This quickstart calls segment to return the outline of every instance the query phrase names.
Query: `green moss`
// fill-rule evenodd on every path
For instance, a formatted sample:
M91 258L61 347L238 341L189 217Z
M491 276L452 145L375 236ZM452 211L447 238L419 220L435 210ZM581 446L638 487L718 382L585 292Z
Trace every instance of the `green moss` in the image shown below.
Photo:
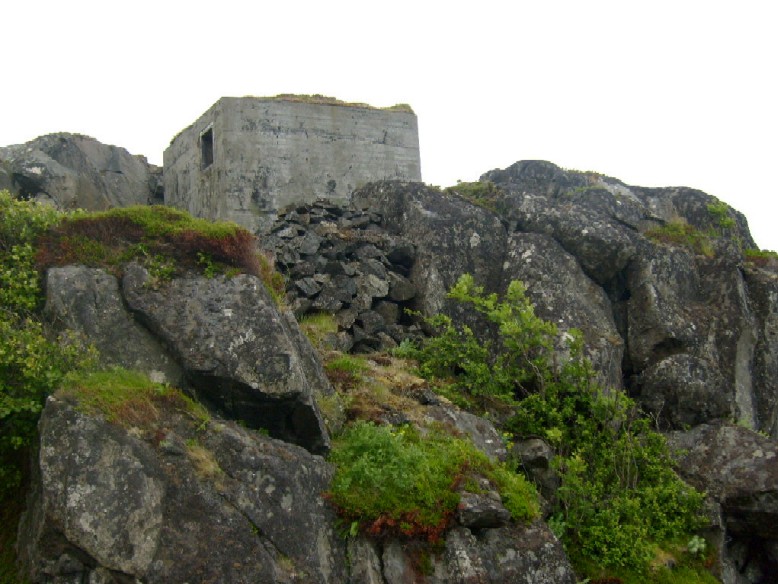
M650 229L645 232L645 236L655 241L666 244L685 247L700 255L708 257L713 257L714 253L710 236L690 225L682 221L672 221L662 226Z
M110 422L127 428L132 427L147 429L153 428L160 417L160 410L166 407L170 407L185 413L195 421L198 427L204 427L210 420L210 416L203 406L194 401L179 390L166 385L153 382L143 373L116 367L106 370L74 373L68 376L63 385L60 395L65 398L73 398L79 410L91 415L102 415Z
M495 210L496 204L503 194L501 190L492 181L479 182L460 182L456 185L444 189L445 193L457 195L477 205L491 210Z
M405 103L397 104L383 108L379 108L368 104L357 102L347 102L330 96L326 96L319 94L280 94L273 97L263 99L266 99L328 105L335 105L339 106L389 111L396 111L408 113L413 113L411 106Z
M146 266L157 284L187 270L196 271L211 276L244 272L256 275L270 274L266 265L264 269L256 252L254 236L235 224L226 222L213 222L193 217L184 211L162 206L135 206L94 213L79 213L67 218L41 236L38 241L37 264L42 267L58 266L77 263L119 272L126 262L136 261Z

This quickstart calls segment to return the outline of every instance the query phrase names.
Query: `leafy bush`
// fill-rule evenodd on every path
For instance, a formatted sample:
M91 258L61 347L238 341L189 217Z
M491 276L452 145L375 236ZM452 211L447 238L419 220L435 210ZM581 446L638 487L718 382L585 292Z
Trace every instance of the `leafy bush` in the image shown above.
M539 514L535 489L521 477L492 462L469 442L435 431L423 436L411 427L395 429L359 421L345 431L335 443L330 458L337 468L328 497L353 533L362 531L372 536L396 535L436 542L450 525L459 501L458 489L468 477L479 474L487 477L499 487L507 508L515 520L531 520Z
M702 495L681 481L673 470L671 457L664 438L650 428L649 421L640 415L633 401L618 390L607 392L597 385L591 365L583 356L581 333L572 333L566 362L557 364L553 349L556 329L536 316L520 282L512 283L503 299L484 293L482 288L474 285L472 277L464 275L448 295L464 303L497 325L499 333L498 355L490 357L495 347L478 341L468 328L454 325L447 317L432 319L444 325L439 336L428 340L416 351L421 373L433 379L453 375L455 386L472 395L492 394L514 403L514 413L505 427L517 437L541 436L554 446L557 454L555 464L562 479L552 525L573 555L604 566L645 570L658 544L689 537L700 525Z
M37 419L46 397L71 369L90 363L93 356L77 338L52 339L36 312L42 301L39 276L34 265L34 242L37 236L59 220L59 215L51 208L28 202L16 201L6 192L0 192L0 497L19 484L24 456L23 451L30 443L35 434Z
M723 230L727 230L733 228L736 224L735 220L732 216L730 207L724 201L716 201L718 202L708 204L707 209L710 214L715 220L718 227Z
M481 341L468 326L456 326L450 317L441 314L431 318L427 322L438 330L437 336L427 339L417 351L407 351L409 355L419 360L421 375L431 379L452 379L455 387L473 398L495 398L511 402L518 396L524 396L543 386L548 372L556 329L554 325L538 318L521 282L515 281L510 284L503 301L495 294L485 295L482 287L476 285L472 276L464 274L449 293L449 297L468 305L498 327L500 342L498 347L487 341Z

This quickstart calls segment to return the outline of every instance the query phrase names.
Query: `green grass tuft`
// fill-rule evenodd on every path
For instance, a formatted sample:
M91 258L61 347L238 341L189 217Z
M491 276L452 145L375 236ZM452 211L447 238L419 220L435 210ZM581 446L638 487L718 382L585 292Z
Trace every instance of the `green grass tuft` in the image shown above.
M508 509L516 521L530 521L538 516L539 508L536 490L522 476L514 474L493 462L468 441L430 429L424 436L412 427L391 428L358 421L344 432L335 443L330 458L337 468L328 497L352 532L361 531L374 537L391 535L434 542L439 540L451 524L459 501L458 489L468 477L479 475L489 478L499 490Z

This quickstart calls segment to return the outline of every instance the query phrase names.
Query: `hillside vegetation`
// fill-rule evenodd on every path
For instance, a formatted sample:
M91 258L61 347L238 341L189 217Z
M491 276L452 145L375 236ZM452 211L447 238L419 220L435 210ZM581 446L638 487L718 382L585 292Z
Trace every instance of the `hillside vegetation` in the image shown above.
M326 316L302 326L319 345L328 374L338 390L337 398L320 404L335 437L330 459L336 470L327 498L338 510L345 536L396 537L421 544L432 554L439 550L463 492L479 492L486 484L498 492L513 521L528 522L541 515L542 502L521 468L490 460L463 437L442 426L416 423L409 408L406 424L387 426L376 414L386 402L402 407L409 377L419 375L440 395L472 411L502 420L506 444L528 437L541 437L555 449L554 468L562 483L550 505L549 524L562 541L581 575L602 582L713 582L704 566L712 561L696 531L701 525L702 495L683 483L674 473L668 446L630 399L618 391L599 387L577 334L567 338L569 358L559 363L555 349L558 333L553 325L537 317L520 281L512 282L504 297L486 293L470 276L464 275L448 295L499 331L495 343L484 342L475 331L442 314L427 320L438 334L416 345L404 342L394 355L352 356L325 350L318 331L331 326ZM207 416L199 407L133 375L109 376L127 382L105 394L96 354L88 348L88 338L54 338L41 315L41 273L48 266L81 263L120 273L130 261L143 263L159 287L175 276L194 271L207 277L258 274L279 297L283 287L269 262L257 255L251 235L232 224L211 224L163 207L134 207L101 213L65 215L0 192L0 470L4 516L0 575L13 573L11 550L29 446L35 441L36 421L47 395L63 385L92 396L86 406L109 415L119 405L146 411L156 399L176 399L203 419Z

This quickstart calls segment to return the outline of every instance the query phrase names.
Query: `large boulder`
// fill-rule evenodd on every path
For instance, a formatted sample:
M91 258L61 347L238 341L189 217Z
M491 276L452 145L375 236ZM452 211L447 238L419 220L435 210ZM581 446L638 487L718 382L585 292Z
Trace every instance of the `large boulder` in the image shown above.
M574 256L565 251L559 243L546 234L516 232L508 237L506 260L503 267L503 288L507 287L512 280L520 280L526 284L528 296L536 307L536 315L556 324L561 333L576 328L583 333L586 355L592 362L606 386L618 388L622 385L621 367L624 348L624 343L615 324L611 304L604 290L585 274Z
M21 197L50 202L63 209L105 210L112 207L142 204L159 201L161 176L159 170L148 163L144 157L132 155L123 148L103 144L90 137L76 134L60 133L42 136L24 144L0 148L0 159L10 175L13 190Z
M322 453L329 449L329 440L324 423L315 402L316 394L333 392L321 369L312 367L310 356L303 357L300 352L314 350L302 338L294 321L282 316L259 278L247 275L207 278L202 276L178 278L158 288L151 287L148 272L136 263L127 267L123 282L123 293L129 309L175 354L199 398L215 410L231 418L241 420L251 427L266 429L272 436L303 446L313 452Z
M158 404L156 418L144 420L145 428L123 428L82 412L79 403L58 395L48 400L40 422L40 449L34 465L33 486L19 531L18 553L33 582L96 582L111 584L133 581L164 584L175 582L337 583L346 581L345 541L335 531L334 514L322 497L333 472L324 460L301 448L234 425L212 420L205 429L177 409Z

